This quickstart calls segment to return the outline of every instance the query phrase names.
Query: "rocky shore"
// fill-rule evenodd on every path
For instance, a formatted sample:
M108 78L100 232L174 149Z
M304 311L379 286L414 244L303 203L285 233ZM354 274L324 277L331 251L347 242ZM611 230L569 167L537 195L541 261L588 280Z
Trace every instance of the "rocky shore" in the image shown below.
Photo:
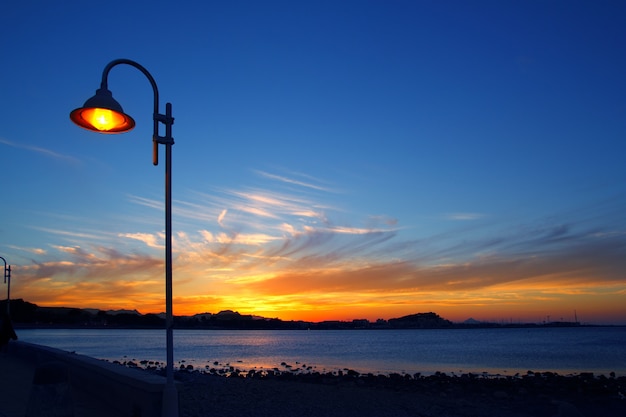
M239 370L232 366L210 367L200 371L183 364L176 373L182 417L225 416L285 417L326 416L357 417L370 416L467 417L471 416L500 417L539 417L626 416L626 377L607 376L584 373L573 375L561 375L549 372L531 372L509 376L474 374L451 375L442 373L431 375L392 374L388 375L363 374L347 369L324 373L286 366L286 370ZM143 367L153 372L163 372L157 364L128 362L124 365Z

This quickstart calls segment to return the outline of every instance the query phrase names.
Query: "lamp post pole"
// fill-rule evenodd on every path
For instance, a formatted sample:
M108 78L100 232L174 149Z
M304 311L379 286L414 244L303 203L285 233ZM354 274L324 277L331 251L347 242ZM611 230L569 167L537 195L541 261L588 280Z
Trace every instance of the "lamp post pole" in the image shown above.
M4 263L4 281L7 285L7 299L6 312L9 317L10 315L10 290L11 270L11 266L7 264L6 260L2 257L0 257Z
M166 237L165 241L166 299L166 349L167 353L166 364L166 376L167 380L163 400L163 417L178 416L178 403L177 394L173 378L173 303L172 262L172 211L171 207L172 203L171 184L171 155L173 140L171 136L171 126L173 122L171 115L171 103L166 103L166 117L170 122L166 124L166 134L165 138L171 138L168 142L164 143L166 151L165 164L165 233ZM154 150L154 161L156 164L156 151L157 147L155 141Z
M153 126L153 165L158 165L158 144L165 145L165 293L166 315L166 384L163 392L162 417L178 417L178 394L174 383L173 360L173 329L172 254L172 242L171 151L174 140L172 136L172 126L174 121L171 103L166 103L166 114L159 114L159 97L157 85L151 74L141 65L131 60L125 59L117 59L109 63L105 68L102 75L101 87L96 91L96 95L86 101L83 107L75 109L70 115L71 120L79 126L83 128L101 133L122 133L131 130L135 124L134 120L123 112L122 107L113 98L111 93L108 89L108 74L113 67L122 64L130 65L143 73L148 79L153 89L154 97ZM159 136L159 123L165 124L165 136Z

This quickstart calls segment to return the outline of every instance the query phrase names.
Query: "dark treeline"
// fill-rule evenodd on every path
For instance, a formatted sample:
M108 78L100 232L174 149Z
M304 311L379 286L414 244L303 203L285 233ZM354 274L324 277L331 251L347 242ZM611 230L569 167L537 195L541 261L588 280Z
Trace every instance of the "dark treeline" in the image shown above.
M175 328L186 329L294 330L361 329L432 329L455 328L520 327L540 326L536 324L501 324L471 321L463 323L453 323L432 312L415 314L387 320L380 319L373 322L363 319L357 319L350 321L324 321L320 322L286 321L276 318L267 318L249 315L243 315L233 311L227 310L215 314L205 313L189 316L174 316ZM33 327L38 328L54 327L113 328L164 328L165 324L164 314L142 314L135 310L112 310L86 309L66 307L42 307L20 299L10 301L11 320L17 328ZM560 322L543 323L542 326L578 326L578 323ZM6 300L0 302L0 311L6 311Z

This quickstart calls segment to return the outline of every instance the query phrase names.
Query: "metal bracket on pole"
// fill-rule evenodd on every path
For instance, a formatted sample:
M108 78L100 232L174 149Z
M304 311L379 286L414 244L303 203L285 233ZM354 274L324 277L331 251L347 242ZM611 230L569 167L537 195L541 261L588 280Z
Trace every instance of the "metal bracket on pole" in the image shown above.
M171 134L171 127L174 123L174 119L171 114L171 103L166 103L166 114L155 113L153 116L153 119L155 123L155 131L153 134L153 165L158 165L158 144L169 145L174 145L174 140ZM166 132L165 136L160 136L158 133L158 122L163 123L166 128Z

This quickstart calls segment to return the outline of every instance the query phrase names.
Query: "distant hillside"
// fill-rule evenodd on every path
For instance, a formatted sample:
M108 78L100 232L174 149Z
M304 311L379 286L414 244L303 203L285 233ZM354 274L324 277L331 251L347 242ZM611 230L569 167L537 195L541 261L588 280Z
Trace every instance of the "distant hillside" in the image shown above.
M164 320L154 314L143 315L136 311L123 310L113 311L106 311L95 309L84 309L68 307L44 307L19 299L13 299L10 305L11 318L14 324L41 327L55 326L60 327L102 327L106 326L125 327L164 327ZM0 304L0 311L6 310L6 300L2 300Z
M391 319L388 321L391 327L396 328L447 328L455 326L451 321L442 318L438 315L432 312L428 313L419 313L405 316L398 318Z

